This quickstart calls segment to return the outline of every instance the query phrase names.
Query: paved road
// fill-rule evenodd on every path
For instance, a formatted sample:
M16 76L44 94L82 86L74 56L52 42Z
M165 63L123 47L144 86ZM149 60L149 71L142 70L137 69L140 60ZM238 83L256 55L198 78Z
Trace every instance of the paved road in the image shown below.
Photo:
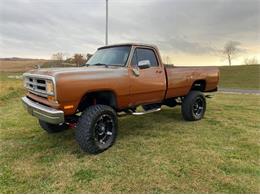
M248 90L240 89L224 88L219 88L218 91L223 93L227 93L242 94L251 94L260 95L260 90Z

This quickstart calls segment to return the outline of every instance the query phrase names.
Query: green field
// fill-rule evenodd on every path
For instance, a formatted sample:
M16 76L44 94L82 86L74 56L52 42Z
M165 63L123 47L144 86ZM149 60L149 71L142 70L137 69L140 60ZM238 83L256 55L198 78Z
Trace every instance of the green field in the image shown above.
M232 67L227 66L219 67L220 69L220 87L225 88L244 89L260 89L260 65L245 65L243 66L230 66Z
M128 116L119 119L119 133L116 145L100 155L89 155L82 152L74 139L74 129L61 133L49 135L40 129L36 119L27 114L21 104L19 97L24 93L21 80L8 79L6 74L1 74L0 114L0 193L145 193L260 193L259 185L260 179L259 157L260 153L259 141L260 117L260 96L254 95L231 95L216 93L212 99L208 99L208 106L205 118L197 122L186 122L182 119L179 106L172 109L166 108L161 112L138 117Z

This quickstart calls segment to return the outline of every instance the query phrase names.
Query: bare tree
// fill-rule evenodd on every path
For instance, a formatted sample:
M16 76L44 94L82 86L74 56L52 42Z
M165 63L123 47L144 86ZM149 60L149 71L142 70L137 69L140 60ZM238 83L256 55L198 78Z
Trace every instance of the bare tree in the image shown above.
M62 64L64 58L64 54L60 52L56 53L52 55L52 60L57 61L55 62L59 65Z
M75 54L73 58L73 62L76 63L77 66L79 66L85 63L86 61L86 60L83 56L82 54Z
M240 43L235 41L230 41L226 43L224 47L223 54L227 57L229 64L230 67L232 63L231 62L234 57L240 50L239 51L238 45L240 45Z
M166 64L170 64L170 57L167 55L163 55L162 58L164 63Z
M244 59L244 64L247 65L254 65L258 64L258 61L256 57L252 57L254 58L248 58Z

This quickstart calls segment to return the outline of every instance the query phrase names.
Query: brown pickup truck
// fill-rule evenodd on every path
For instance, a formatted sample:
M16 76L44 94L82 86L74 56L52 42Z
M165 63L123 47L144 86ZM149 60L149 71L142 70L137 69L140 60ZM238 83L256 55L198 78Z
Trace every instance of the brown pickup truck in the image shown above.
M27 90L26 96L22 98L23 103L30 114L38 118L40 126L49 133L58 132L66 129L70 127L75 127L76 140L84 151L94 154L100 153L112 146L115 141L117 134L117 117L127 114L138 115L159 111L163 105L173 107L177 105L181 105L182 114L184 119L190 121L200 120L203 117L206 110L206 100L203 92L209 92L216 91L219 78L219 70L215 67L178 67L163 64L157 47L145 44L134 44L129 44L110 45L99 48L83 67L73 68L57 68L32 70L24 74L24 84Z

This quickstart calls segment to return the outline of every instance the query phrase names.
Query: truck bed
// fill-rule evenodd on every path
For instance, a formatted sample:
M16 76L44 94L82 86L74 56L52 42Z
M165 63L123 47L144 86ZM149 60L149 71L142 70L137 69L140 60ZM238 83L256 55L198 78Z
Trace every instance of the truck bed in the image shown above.
M212 91L216 89L217 89L217 85L219 80L219 70L218 68L213 66L209 67L194 67L187 66L183 67L177 66L179 67L169 65L165 65L165 70L167 78L167 87L166 98L177 97L186 95L189 91L193 85L195 81L198 82L205 83L203 91Z

